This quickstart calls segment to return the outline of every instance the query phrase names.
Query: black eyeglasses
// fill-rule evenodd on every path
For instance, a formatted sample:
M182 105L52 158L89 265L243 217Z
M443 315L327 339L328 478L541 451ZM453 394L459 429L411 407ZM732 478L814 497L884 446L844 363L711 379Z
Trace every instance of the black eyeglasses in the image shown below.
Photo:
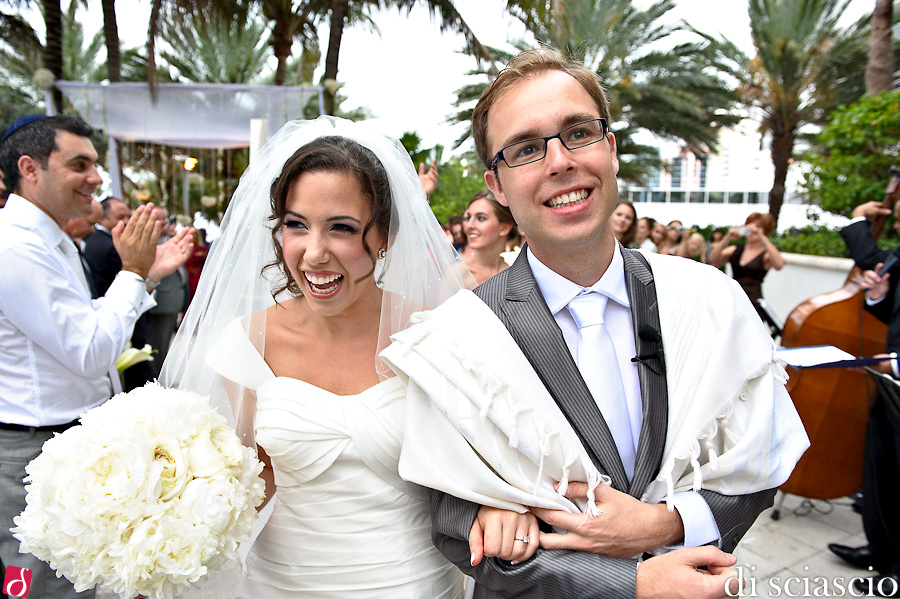
M501 149L494 157L489 168L494 171L502 159L511 168L522 166L542 160L546 156L547 144L552 139L559 139L563 146L571 151L604 140L608 131L607 119L599 118L581 122L566 128L551 136L526 139L509 145Z

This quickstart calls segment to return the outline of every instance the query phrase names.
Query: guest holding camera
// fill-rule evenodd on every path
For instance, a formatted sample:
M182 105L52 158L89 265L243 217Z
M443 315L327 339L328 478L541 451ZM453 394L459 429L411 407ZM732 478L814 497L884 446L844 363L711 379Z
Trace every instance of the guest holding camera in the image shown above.
M729 262L732 269L732 277L737 281L748 296L762 319L766 321L758 301L762 299L762 282L770 268L780 270L785 264L785 259L768 237L775 228L775 220L772 215L755 212L747 217L744 226L729 229L722 239L713 245L709 258L709 263L719 268ZM742 238L746 241L732 245L733 241Z

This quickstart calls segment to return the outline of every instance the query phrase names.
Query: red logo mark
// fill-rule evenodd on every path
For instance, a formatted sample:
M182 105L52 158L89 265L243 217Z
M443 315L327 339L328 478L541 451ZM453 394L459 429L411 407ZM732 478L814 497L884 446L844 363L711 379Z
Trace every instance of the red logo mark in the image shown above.
M10 597L24 598L28 597L32 575L31 569L8 566L6 570L5 578L3 584L3 592Z

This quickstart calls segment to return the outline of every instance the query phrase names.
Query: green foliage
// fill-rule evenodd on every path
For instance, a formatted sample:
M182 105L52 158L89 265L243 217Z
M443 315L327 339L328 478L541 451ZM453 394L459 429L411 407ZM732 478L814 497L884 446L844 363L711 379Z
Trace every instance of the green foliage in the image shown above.
M171 5L162 22L162 33L172 51L162 51L162 58L179 72L179 80L195 82L230 83L253 83L260 79L266 67L266 62L271 54L266 20L255 8L247 8L235 14L225 15L211 7L197 5L188 10L176 5Z
M461 157L455 157L439 165L439 182L437 190L429 199L432 210L437 218L441 223L446 224L450 216L461 215L472 198L478 192L487 188L483 177L484 169L474 152Z
M106 76L105 64L101 64L101 55L105 60L105 48L102 30L97 32L90 41L86 40L84 28L76 18L77 2L72 0L67 11L63 16L63 72L66 79L70 81L78 81L86 83L99 82Z
M792 229L779 236L771 236L771 241L781 252L836 257L849 257L849 253L845 244L838 231L822 226L812 226L799 229ZM884 232L878 241L879 248L890 250L900 245L900 239L892 229Z
M824 256L843 257L849 257L846 246L838 231L826 227L814 226L787 232L783 236L771 236L771 241L781 252Z
M633 136L640 131L648 131L662 138L680 142L693 151L703 154L715 149L718 129L738 123L738 96L731 81L738 71L730 52L731 46L684 25L663 24L663 18L675 5L674 0L662 0L640 9L632 0L562 0L551 2L518 0L507 4L509 12L521 21L539 43L559 49L572 59L585 65L599 75L609 95L612 120L611 127L616 136L620 179L643 182L660 166L656 149L637 142ZM471 119L471 109L467 109L480 95L487 83L467 85L457 91L459 112L453 117L454 123ZM521 40L513 43L522 51L534 46ZM691 38L687 43L675 43L676 38ZM491 75L485 68L479 73Z
M423 163L427 165L436 160L438 164L439 181L437 189L429 199L429 203L436 217L441 223L446 224L449 217L455 215L461 215L474 195L486 188L483 178L484 169L474 152L442 162L443 147L439 145L430 149L421 147L421 138L415 132L406 132L400 137L400 142L409 153L415 167Z
M813 167L804 180L803 186L812 199L826 211L849 216L855 206L868 201L880 201L884 196L886 183L890 178L890 167L898 165L900 153L900 92L887 92L841 107L830 116L829 123L821 132L817 139L824 149L822 154L807 154L806 158Z

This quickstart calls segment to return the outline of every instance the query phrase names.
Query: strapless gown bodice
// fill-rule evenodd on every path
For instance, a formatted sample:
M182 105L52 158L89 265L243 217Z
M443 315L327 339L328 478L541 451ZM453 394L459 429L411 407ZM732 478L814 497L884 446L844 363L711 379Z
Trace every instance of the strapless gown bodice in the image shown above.
M244 339L243 358L230 363L243 369L254 368L257 402L255 426L257 444L265 450L272 463L277 487L272 514L250 550L239 597L275 599L286 598L388 597L402 599L460 598L463 577L431 544L430 506L424 489L402 480L397 473L404 421L405 382L398 378L388 379L354 396L341 396L296 379L274 376L238 326L236 331ZM228 339L229 352L234 357L236 339ZM230 370L230 379L244 378Z

